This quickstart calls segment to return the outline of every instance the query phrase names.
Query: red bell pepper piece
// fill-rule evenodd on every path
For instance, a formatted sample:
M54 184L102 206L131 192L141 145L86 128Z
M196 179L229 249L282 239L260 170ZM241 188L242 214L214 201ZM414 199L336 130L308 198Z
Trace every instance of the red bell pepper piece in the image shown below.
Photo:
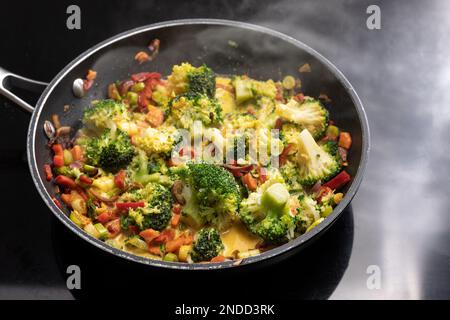
M51 166L47 164L45 164L44 167L44 171L46 176L46 180L50 182L53 177Z
M138 201L140 202L130 202L116 203L116 206L118 210L122 211L126 211L130 209L135 209L139 207L144 207L145 205L146 204L142 201Z
M86 175L81 175L79 178L80 182L82 182L84 184L91 185L93 182L93 180Z
M64 151L61 144L53 144L52 147L52 149L55 155L58 155L63 156L63 151Z
M120 189L125 189L125 188L126 170L120 170L116 175L114 178L114 182L116 186Z
M62 209L62 206L58 199L57 199L54 197L52 197L52 199L56 206L60 209Z
M145 240L147 244L151 243L154 239L160 235L160 232L150 228L151 229L146 229L140 232L139 235Z
M151 78L160 80L159 79L161 78L161 74L156 72L140 72L142 73L133 74L131 77L132 80L138 82L142 82L146 80Z
M78 189L78 187L74 180L66 176L62 175L58 175L55 179L55 183L58 185L72 189Z
M154 240L156 242L161 243L165 243L168 241L173 240L175 236L175 232L174 229L166 229L160 233Z
M119 234L121 230L120 223L120 219L116 219L111 221L106 224L106 227L110 234L110 237L114 237L118 234Z
M321 186L326 187L327 187L333 190L336 190L342 187L346 184L351 180L351 176L344 170L341 172L332 179Z
M64 157L61 155L55 155L53 158L53 165L56 167L60 167L64 166Z
M117 216L113 213L109 211L105 211L96 217L96 218L100 223L105 224L108 222L117 218Z

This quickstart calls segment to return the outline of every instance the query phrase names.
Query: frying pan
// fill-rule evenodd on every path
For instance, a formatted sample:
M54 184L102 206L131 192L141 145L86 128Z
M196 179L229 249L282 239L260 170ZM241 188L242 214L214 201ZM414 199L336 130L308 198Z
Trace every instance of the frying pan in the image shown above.
M369 129L364 109L352 86L338 69L320 54L301 42L278 32L262 27L241 22L211 19L191 19L163 22L127 31L111 38L91 48L76 58L57 74L49 84L24 78L0 68L0 92L32 115L27 137L27 151L29 166L34 183L43 200L58 219L69 229L87 242L112 254L135 262L158 267L177 269L215 269L232 268L262 262L277 257L285 257L298 251L317 238L334 223L355 195L363 176L369 152ZM154 71L167 74L173 65L186 61L198 66L204 62L219 74L248 74L251 78L280 80L283 75L297 75L299 66L308 63L311 68L311 73L301 73L302 91L314 98L324 93L332 100L327 106L330 112L330 117L341 128L352 133L353 144L349 154L349 164L347 171L354 177L345 190L345 197L328 217L314 229L290 242L256 256L244 259L239 265L232 261L207 264L185 264L151 260L116 249L89 235L72 223L65 208L59 209L51 199L55 195L52 184L46 181L42 166L51 161L51 152L47 145L48 139L43 131L44 121L50 119L52 114L58 114L63 125L70 125L75 131L79 128L83 110L91 100L105 98L107 85L119 79L124 79L137 72ZM96 83L83 98L76 98L72 92L73 81L77 78L84 78L88 69L97 71ZM134 59L135 54L145 48L149 41L156 38L161 40L160 54L152 61L139 65ZM34 108L6 88L8 84L30 90L44 90ZM64 111L63 105L71 105L69 111Z

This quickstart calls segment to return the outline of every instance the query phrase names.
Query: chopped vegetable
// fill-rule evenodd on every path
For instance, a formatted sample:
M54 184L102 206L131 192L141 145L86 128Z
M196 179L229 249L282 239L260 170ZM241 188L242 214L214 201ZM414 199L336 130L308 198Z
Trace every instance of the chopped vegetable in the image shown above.
M158 72L143 71L107 84L98 83L98 88L107 87L105 100L98 96L87 105L73 106L83 110L81 128L75 133L71 127L63 126L56 114L44 123L44 131L49 139L51 161L43 166L43 177L56 185L53 200L58 207L68 209L70 220L90 235L118 249L149 258L175 263L218 263L234 259L233 265L238 265L245 259L292 240L317 226L333 212L344 196L339 190L352 180L350 175L341 169L349 165L352 140L351 134L329 119L328 104L332 102L324 93L317 100L301 92L301 80L291 75L283 76L280 81L253 79L246 75L219 76L207 65L196 66L185 62L174 66L166 78ZM89 69L85 78L75 80L72 88L79 98L93 86L98 73ZM160 41L154 39L133 57L140 63L153 59L159 51ZM311 67L306 63L298 71L309 72ZM320 101L327 102L326 108Z

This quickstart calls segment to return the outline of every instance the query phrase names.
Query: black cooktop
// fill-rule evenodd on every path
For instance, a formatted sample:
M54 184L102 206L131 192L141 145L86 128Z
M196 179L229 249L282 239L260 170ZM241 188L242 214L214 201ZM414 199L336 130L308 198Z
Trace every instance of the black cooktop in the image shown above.
M303 251L274 265L228 272L175 272L152 269L111 256L81 241L52 216L35 189L28 169L25 148L28 121L30 116L1 96L0 120L0 178L1 219L0 246L0 298L65 299L97 297L122 288L137 294L148 292L151 283L153 301L181 290L176 285L183 282L186 291L175 295L176 299L209 301L233 297L237 300L358 299L450 299L450 201L448 196L450 187L450 113L448 89L450 84L450 23L448 18L450 5L444 1L376 1L381 10L381 30L368 30L366 9L373 1L195 1L111 1L43 1L26 4L16 1L0 12L0 66L16 73L43 81L50 81L55 74L76 56L96 43L122 31L164 20L205 17L240 20L273 28L305 42L336 64L354 86L367 111L372 137L372 147L366 176L352 204L326 234ZM72 264L81 268L82 290L68 290L66 285L67 269ZM81 30L68 30L66 8L75 3L81 8ZM212 297L203 287L213 285L218 295ZM380 275L378 287L372 275ZM31 102L38 96L26 96Z

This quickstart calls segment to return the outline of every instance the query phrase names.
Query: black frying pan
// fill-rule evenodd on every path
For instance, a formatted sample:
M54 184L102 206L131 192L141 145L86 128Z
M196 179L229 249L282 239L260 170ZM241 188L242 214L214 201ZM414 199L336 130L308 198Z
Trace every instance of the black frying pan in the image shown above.
M48 140L43 130L44 121L50 119L52 114L58 114L63 124L78 129L83 110L91 100L105 97L107 85L119 79L128 78L131 74L143 71L155 71L167 75L173 65L187 60L196 66L205 63L219 74L240 74L247 73L254 78L279 80L285 74L297 75L299 66L310 63L312 73L301 73L302 89L307 95L317 97L324 92L332 101L328 106L331 118L341 128L352 133L353 143L350 153L348 172L354 177L350 185L346 187L344 199L324 221L311 231L290 242L256 256L245 259L239 264L241 266L264 261L271 258L300 250L331 226L353 198L361 181L367 160L369 148L369 131L366 116L360 101L351 85L337 68L321 55L306 45L288 36L266 28L239 22L207 19L194 19L164 22L132 30L113 37L91 48L72 61L48 84L20 77L0 68L0 93L4 95L32 114L28 135L27 146L29 165L34 182L45 203L63 224L86 241L114 255L144 264L175 269L215 269L237 267L232 261L209 264L189 264L158 261L136 256L111 247L89 235L72 223L68 216L68 211L59 209L52 200L54 193L52 184L45 180L43 165L51 160L51 152L47 146ZM39 100L34 108L8 90L4 85L6 81L28 89L45 88ZM74 97L72 90L73 81L77 78L83 78L89 68L97 71L96 85L81 99ZM155 60L139 65L134 59L135 54L143 49L154 37L162 40L159 54ZM66 103L71 106L70 111L64 112L63 107ZM239 45L230 45L230 40Z

